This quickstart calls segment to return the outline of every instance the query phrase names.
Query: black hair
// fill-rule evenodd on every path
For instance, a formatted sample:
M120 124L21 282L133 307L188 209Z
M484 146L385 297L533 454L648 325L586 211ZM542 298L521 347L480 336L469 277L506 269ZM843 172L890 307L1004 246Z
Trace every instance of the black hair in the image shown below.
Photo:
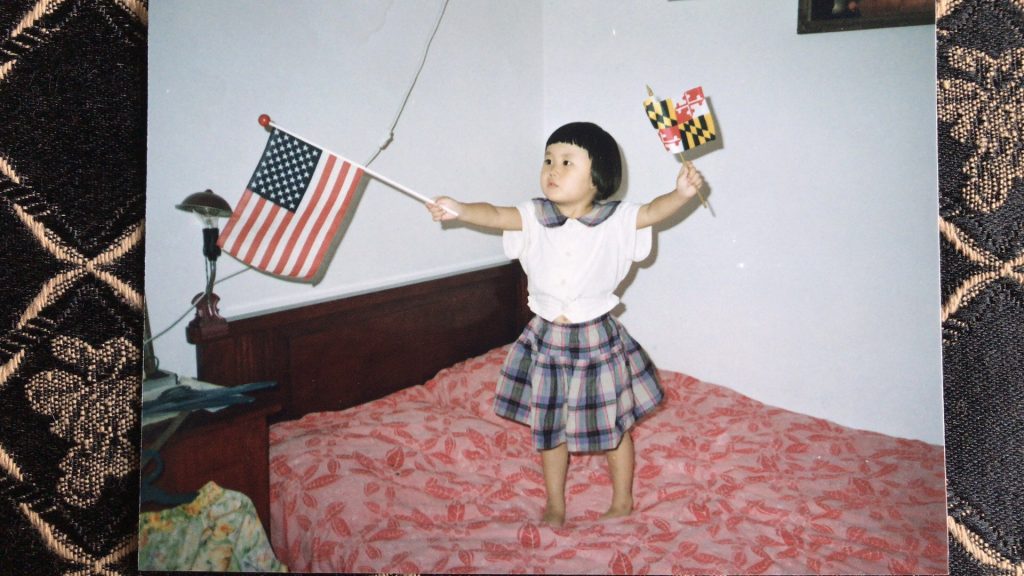
M606 200L618 190L622 176L622 163L619 148L613 137L597 125L589 122L573 122L559 127L548 138L546 147L556 143L574 144L587 151L591 160L591 178L597 189L596 200Z

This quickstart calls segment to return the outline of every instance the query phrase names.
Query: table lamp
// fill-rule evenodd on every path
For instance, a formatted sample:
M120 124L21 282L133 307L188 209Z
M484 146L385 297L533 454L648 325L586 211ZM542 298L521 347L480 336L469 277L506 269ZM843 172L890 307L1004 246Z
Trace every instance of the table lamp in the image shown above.
M216 275L216 261L222 252L217 243L219 235L219 219L231 216L233 210L226 201L211 190L207 190L191 194L182 202L176 206L177 209L195 214L199 219L203 227L203 252L206 262L207 280L205 290L191 299L197 312L186 328L187 341L193 344L200 340L220 335L226 334L228 329L226 320L219 315L218 306L219 298L213 291Z

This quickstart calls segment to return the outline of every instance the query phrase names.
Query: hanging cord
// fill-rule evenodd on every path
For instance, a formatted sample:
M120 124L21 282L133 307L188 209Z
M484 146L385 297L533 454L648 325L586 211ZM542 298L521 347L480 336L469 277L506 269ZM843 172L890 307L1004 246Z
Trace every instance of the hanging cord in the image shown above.
M423 49L421 58L416 71L404 96L384 139L363 166L368 167L394 139L394 131L404 112L406 106L417 83L428 56L432 44L445 14L449 0L443 0L435 23ZM193 303L185 312L170 325L156 334L145 340L143 344L147 345L168 332L184 320L195 307ZM213 285L219 284L238 275L253 269L252 266L247 266L214 282ZM207 267L207 279L210 279L210 271Z
M394 131L402 115L419 78L428 56L433 41L436 35L446 10L449 0L443 0L442 5L433 28L424 47L419 65L414 75L407 91L388 130L387 135L370 158L363 165L368 167L377 157L393 140L394 136Z

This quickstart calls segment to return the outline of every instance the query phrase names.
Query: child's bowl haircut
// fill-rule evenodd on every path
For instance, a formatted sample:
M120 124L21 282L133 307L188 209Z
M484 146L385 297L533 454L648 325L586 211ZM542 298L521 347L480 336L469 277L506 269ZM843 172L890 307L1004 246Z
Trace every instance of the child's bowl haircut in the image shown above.
M592 162L591 173L592 180L597 189L595 200L605 200L616 192L621 182L622 174L622 163L619 148L613 137L597 125L589 122L573 122L562 126L554 131L547 140L546 147L556 143L562 143L575 145L587 151Z

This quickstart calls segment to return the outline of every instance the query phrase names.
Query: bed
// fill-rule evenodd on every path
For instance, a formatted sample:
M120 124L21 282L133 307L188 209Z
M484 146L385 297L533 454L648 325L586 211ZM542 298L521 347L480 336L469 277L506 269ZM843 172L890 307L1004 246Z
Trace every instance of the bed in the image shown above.
M632 431L637 453L633 514L623 519L599 520L610 500L611 487L602 455L573 455L567 480L567 524L558 530L539 523L545 495L540 465L527 428L493 415L494 382L505 353L530 315L525 306L525 279L515 263L230 322L229 334L197 343L200 378L230 385L270 378L278 381L274 400L284 407L270 428L270 528L274 552L291 570L304 572L501 573L676 573L821 574L948 573L942 447L848 428L813 417L765 405L731 390L678 372L660 371L667 401Z

